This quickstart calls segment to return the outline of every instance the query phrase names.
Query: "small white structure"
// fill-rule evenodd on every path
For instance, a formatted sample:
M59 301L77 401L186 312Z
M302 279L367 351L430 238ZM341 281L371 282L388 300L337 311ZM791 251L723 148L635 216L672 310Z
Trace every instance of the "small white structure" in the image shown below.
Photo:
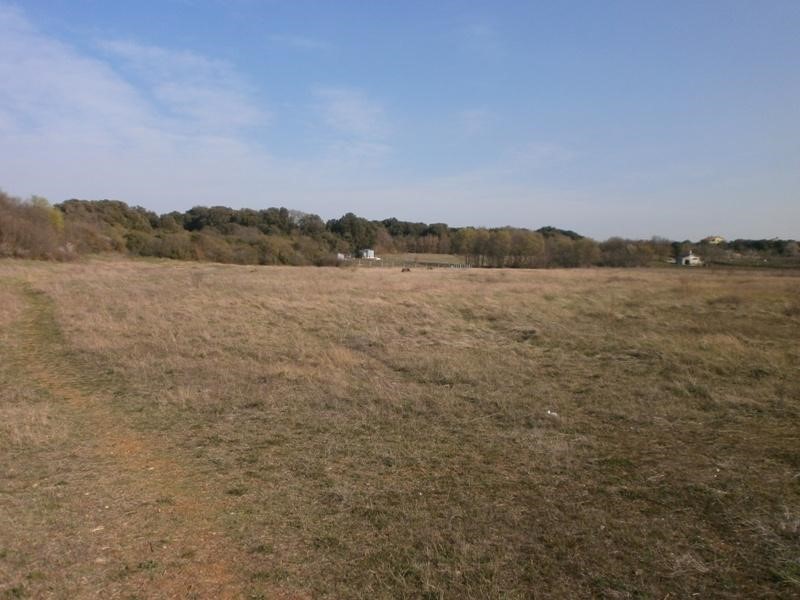
M375 251L372 249L363 249L358 252L360 258L370 260L377 260L376 256L375 255Z
M703 263L701 258L690 251L689 253L678 258L677 264L683 266L702 266Z

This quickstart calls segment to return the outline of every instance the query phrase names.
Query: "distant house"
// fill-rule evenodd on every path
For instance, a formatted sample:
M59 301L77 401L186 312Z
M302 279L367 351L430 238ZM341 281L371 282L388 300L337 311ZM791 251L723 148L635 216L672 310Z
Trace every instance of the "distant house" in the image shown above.
M725 239L721 236L708 236L702 240L702 243L713 245L718 245L724 243Z
M690 251L688 254L680 256L677 261L677 264L683 266L702 266L703 263L701 258Z
M381 260L375 256L375 251L372 249L363 249L358 252L358 256L363 259L372 260Z

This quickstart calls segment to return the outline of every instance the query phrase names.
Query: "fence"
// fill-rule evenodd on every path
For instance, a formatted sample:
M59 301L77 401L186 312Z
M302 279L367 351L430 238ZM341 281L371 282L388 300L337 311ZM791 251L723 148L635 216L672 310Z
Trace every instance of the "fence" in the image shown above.
M404 268L437 269L467 269L472 268L472 265L467 263L453 263L426 261L391 259L383 259L379 260L373 259L348 258L339 261L339 264L346 265L356 265L360 267L379 268Z

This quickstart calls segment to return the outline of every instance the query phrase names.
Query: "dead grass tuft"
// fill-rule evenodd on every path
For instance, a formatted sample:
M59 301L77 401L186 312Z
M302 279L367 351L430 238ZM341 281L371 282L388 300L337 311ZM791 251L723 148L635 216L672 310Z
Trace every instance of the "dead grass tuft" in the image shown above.
M7 446L26 448L40 446L63 440L66 436L65 426L57 420L49 407L36 405L12 405L0 407L0 447Z
M783 314L789 317L795 317L800 316L800 302L789 302L784 305Z
M712 306L720 306L735 307L741 305L746 301L742 297L742 296L734 294L724 294L726 295L719 296L712 298L708 299L707 303Z

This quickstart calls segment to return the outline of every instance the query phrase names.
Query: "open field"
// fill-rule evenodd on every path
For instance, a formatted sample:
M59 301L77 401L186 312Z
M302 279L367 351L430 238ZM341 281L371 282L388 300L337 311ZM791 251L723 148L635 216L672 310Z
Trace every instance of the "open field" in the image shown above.
M210 263L95 261L67 264L0 261L0 595L12 598L685 598L798 597L800 581L800 273L724 270L412 270L221 266Z

